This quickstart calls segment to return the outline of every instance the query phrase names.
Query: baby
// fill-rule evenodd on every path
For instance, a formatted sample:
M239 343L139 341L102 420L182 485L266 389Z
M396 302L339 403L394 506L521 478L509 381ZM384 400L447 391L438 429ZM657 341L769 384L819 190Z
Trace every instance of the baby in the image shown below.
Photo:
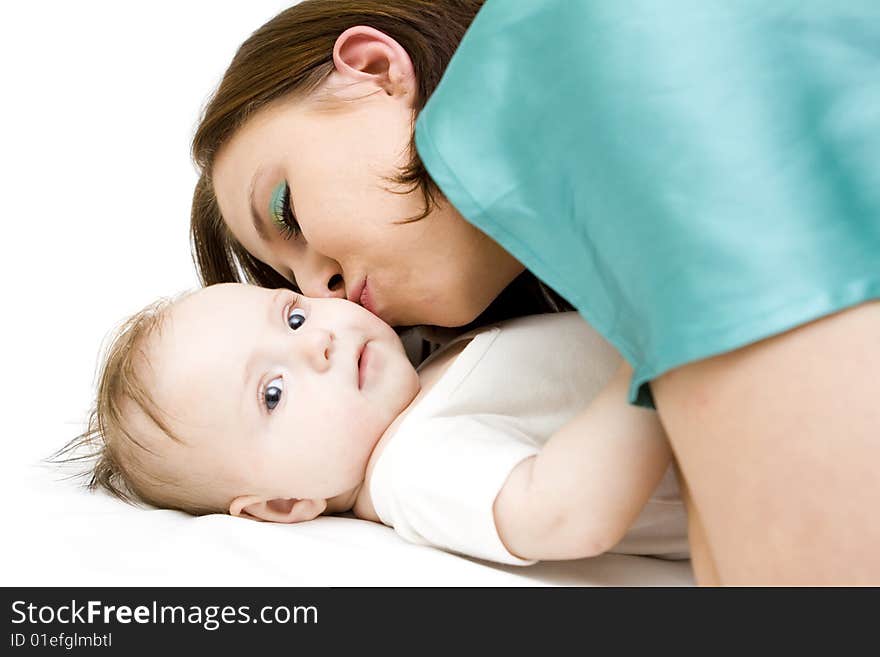
M221 513L264 521L292 523L341 512L392 526L407 540L502 563L529 564L537 560L579 558L607 551L681 558L687 557L686 519L670 464L670 451L654 413L625 404L629 373L612 348L574 312L515 319L458 337L415 370L396 331L365 309L344 299L310 299L285 289L272 290L241 284L221 284L152 306L128 320L112 343L101 371L96 405L87 431L69 446L97 443L99 452L90 486L106 488L120 497L198 514ZM592 400L585 425L565 424ZM616 383L596 397L612 376Z

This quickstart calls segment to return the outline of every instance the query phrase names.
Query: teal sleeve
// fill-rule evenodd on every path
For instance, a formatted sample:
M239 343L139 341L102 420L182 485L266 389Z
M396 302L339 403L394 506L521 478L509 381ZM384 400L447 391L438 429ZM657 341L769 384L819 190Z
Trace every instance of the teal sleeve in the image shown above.
M880 4L876 0L822 1L620 0L616 1L488 0L477 16L416 123L416 147L429 173L457 209L574 305L635 367L629 401L651 406L649 381L672 368L737 348L880 295Z

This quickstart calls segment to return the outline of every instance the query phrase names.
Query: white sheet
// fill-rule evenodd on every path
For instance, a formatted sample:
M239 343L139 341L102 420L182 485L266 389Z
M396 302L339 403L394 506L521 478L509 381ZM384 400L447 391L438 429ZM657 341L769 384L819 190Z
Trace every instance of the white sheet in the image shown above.
M347 517L325 517L299 525L269 524L219 515L196 518L174 511L137 509L101 493L90 493L40 467L32 467L14 476L18 502L7 506L2 585L9 586L91 585L98 586L148 585L153 586L556 586L680 586L693 584L689 563L620 555L564 562L546 562L528 567L507 567L453 555L433 548L408 544L386 526Z

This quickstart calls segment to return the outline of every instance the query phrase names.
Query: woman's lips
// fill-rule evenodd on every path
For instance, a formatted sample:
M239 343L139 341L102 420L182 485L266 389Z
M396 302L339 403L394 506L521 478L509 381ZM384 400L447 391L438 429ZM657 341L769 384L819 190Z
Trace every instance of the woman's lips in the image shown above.
M365 277L361 282L353 287L348 295L348 300L357 303L376 316L388 323L388 320L382 316L377 308L376 301L373 295L373 291L370 286L368 278Z
M365 278L359 299L359 304L365 308L373 314L378 316L374 304L368 282Z
M360 304L360 300L363 292L366 286L366 278L365 278L352 288L347 297L349 301Z

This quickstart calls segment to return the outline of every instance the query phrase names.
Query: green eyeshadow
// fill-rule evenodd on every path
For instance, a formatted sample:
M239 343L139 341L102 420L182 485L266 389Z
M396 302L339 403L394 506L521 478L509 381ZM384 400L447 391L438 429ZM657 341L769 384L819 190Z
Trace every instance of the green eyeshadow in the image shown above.
M287 185L286 181L281 181L275 187L271 196L269 204L269 215L272 221L281 228L285 227L284 210L284 202L287 191Z

